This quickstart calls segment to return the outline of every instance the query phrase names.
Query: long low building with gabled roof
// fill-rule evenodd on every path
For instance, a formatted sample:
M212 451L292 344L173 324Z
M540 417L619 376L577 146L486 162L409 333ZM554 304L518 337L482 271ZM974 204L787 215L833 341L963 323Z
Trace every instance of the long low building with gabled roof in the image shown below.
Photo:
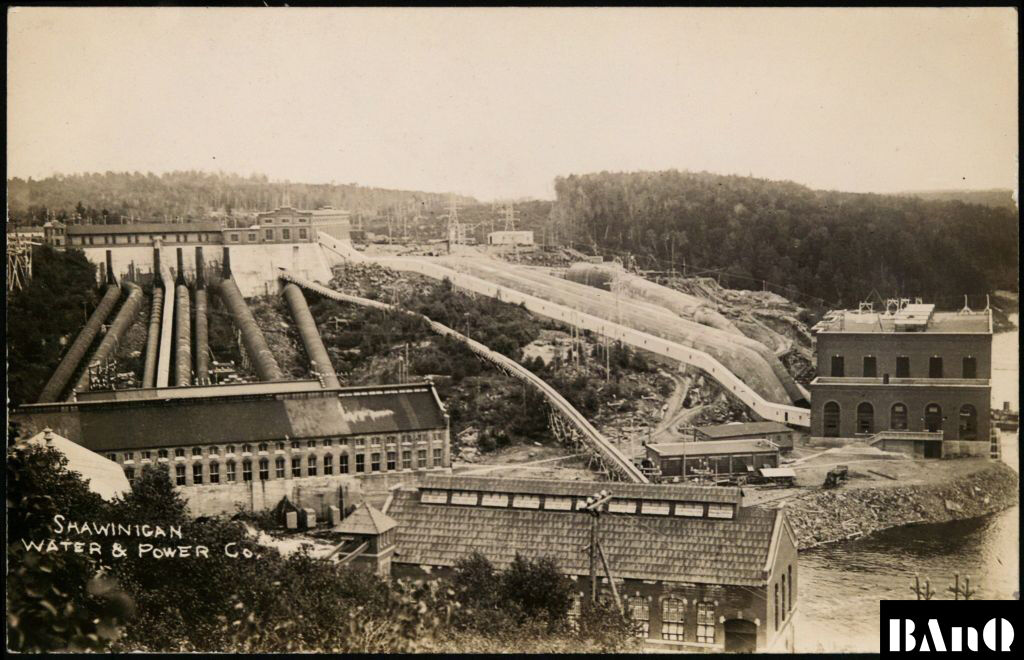
M740 489L686 485L658 485L448 476L427 476L415 487L395 490L384 511L396 523L391 569L394 576L426 579L450 572L457 562L478 551L500 569L509 565L517 554L530 558L550 557L576 584L571 615L578 616L583 598L589 597L589 543L592 519L582 508L593 493L606 489L612 495L600 518L599 542L624 605L640 624L646 644L666 650L793 650L793 616L796 608L797 554L795 537L783 511L742 506ZM603 594L611 594L607 577L601 577Z

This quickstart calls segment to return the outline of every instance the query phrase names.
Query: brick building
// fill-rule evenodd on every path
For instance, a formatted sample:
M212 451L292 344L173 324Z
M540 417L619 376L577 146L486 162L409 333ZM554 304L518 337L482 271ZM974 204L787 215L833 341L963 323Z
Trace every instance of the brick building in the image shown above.
M812 437L874 438L892 445L904 445L916 455L928 457L986 453L989 440L990 420L992 328L991 311L937 312L933 305L903 304L886 312L844 310L831 312L814 328L818 377L809 385L812 396Z
M129 246L151 246L158 241L166 245L218 245L223 243L221 224L214 222L193 222L191 223L144 223L122 224L72 224L66 226L66 246L79 248Z
M256 214L256 224L250 230L240 230L238 243L254 242L251 233L256 232L256 240L262 243L316 242L316 233L322 231L336 238L346 239L350 236L349 215L347 211L328 208L313 210L300 210L287 206L270 211ZM232 244L234 232L227 231L225 241Z
M641 625L641 634L649 647L674 651L792 650L797 581L797 554L795 538L783 511L741 506L741 492L736 488L510 479L428 476L417 487L396 490L383 511L396 525L390 569L393 576L422 579L449 574L455 563L477 550L499 569L507 568L517 553L532 559L548 556L575 584L571 616L578 616L583 598L589 598L589 553L590 515L579 510L589 496L602 489L613 494L600 521L600 542L624 605ZM607 578L601 578L603 595L610 596Z
M24 431L35 432L47 428L121 465L130 481L148 464L166 464L178 486L196 486L348 475L357 476L450 467L449 419L431 383L322 389L317 381L290 382L131 390L90 393L73 402L23 405L12 412L11 419L21 424Z

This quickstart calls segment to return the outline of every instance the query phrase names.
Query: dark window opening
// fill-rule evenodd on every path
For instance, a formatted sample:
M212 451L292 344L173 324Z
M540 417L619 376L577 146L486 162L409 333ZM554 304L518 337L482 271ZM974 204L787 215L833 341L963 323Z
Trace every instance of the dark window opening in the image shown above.
M910 361L908 356L897 356L896 361L896 378L910 378Z
M977 363L976 358L972 357L963 357L962 376L964 378L971 378L969 379L977 378Z
M943 365L941 357L931 357L929 360L929 378L943 378Z
M844 377L844 360L843 356L832 356L831 361L831 377Z
M863 377L877 377L877 369L876 358L872 356L867 356L863 358Z

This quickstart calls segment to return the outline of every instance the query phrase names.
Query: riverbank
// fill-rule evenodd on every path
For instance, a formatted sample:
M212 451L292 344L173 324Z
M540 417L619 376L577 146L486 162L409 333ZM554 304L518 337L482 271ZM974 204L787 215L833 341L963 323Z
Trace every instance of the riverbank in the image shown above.
M1018 474L1002 462L991 462L978 469L964 474L944 483L917 484L811 491L780 501L774 508L784 509L797 537L798 548L802 550L830 543L862 537L881 530L918 523L935 523L974 518L1004 510L1018 503Z

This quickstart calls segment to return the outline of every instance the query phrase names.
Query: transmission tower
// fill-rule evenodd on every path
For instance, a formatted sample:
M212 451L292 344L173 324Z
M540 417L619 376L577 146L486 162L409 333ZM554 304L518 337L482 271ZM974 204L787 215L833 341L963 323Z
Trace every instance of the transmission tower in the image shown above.
M30 282L32 272L32 247L40 244L28 240L12 231L8 234L7 265L7 292L19 291Z
M510 201L504 206L504 231L515 231L515 226L516 212L514 208L514 203Z

